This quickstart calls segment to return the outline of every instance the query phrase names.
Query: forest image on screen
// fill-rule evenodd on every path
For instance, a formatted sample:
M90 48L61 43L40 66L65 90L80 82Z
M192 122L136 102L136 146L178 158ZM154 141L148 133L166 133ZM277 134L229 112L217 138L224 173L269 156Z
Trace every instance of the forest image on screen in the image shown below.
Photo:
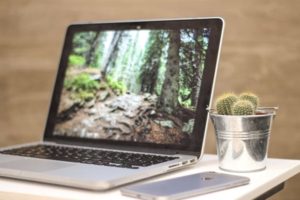
M55 120L54 135L84 138L114 140L163 144L171 144L186 145L194 138L193 131L195 114L204 68L210 33L210 28L197 28L199 29L145 30L96 31L77 32L73 34L71 49L68 58L68 64L61 93L58 112Z

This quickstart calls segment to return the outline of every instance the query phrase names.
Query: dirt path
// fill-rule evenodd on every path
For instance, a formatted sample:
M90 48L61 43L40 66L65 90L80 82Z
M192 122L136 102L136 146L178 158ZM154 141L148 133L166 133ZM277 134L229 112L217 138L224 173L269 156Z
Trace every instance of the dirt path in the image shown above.
M130 94L125 94L120 96L112 96L96 100L94 99L82 105L77 105L77 109L73 109L73 112L68 113L67 117L56 125L55 130L55 135L64 135L76 137L92 138L137 141L163 143L178 143L176 144L187 142L189 137L188 134L181 132L184 125L180 119L157 111L156 105L157 97L154 95L146 94L142 95Z

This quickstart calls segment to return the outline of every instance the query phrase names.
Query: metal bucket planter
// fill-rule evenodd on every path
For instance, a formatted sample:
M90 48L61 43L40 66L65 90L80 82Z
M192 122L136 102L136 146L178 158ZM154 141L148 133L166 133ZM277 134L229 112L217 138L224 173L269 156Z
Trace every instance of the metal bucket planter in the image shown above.
M219 163L220 168L227 171L238 172L249 172L262 170L266 168L266 163L269 139L271 130L272 122L276 112L269 110L256 115L244 115L240 116L228 115L219 115L212 111L210 113L210 117L213 123L215 130Z

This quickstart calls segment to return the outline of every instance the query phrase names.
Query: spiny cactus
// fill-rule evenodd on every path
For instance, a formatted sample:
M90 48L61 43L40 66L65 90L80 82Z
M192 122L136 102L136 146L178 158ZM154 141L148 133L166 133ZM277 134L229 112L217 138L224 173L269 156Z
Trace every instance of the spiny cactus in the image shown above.
M232 109L232 114L235 115L253 115L255 111L254 106L251 101L245 100L239 100L233 104Z
M259 104L259 100L258 96L250 92L245 92L241 94L240 93L239 99L243 100L247 100L251 102L253 104L254 108L254 110L256 110Z
M216 100L216 105L217 113L221 115L232 115L232 106L238 99L238 97L233 93L226 93L222 95Z

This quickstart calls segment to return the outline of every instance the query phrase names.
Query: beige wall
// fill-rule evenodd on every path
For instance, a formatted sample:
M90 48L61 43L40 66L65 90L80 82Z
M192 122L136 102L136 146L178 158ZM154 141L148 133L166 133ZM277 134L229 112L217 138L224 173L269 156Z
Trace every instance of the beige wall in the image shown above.
M32 141L40 139L46 117L50 97L61 49L65 28L70 22L82 21L140 19L184 17L221 16L226 19L226 27L215 93L217 95L225 91L240 92L246 90L254 91L260 96L262 104L266 106L279 106L280 108L273 127L269 157L300 159L300 136L298 132L300 128L299 118L300 108L297 104L300 100L299 78L300 72L300 1L294 0L254 0L250 1L232 0L184 0L153 0L149 1L139 0L126 1L122 0L95 0L91 1L81 0L46 0L42 1L34 0L0 0L0 146ZM283 191L272 199L298 199L300 182L300 175L289 181L284 192ZM211 153L215 152L213 129L209 126L206 152Z

